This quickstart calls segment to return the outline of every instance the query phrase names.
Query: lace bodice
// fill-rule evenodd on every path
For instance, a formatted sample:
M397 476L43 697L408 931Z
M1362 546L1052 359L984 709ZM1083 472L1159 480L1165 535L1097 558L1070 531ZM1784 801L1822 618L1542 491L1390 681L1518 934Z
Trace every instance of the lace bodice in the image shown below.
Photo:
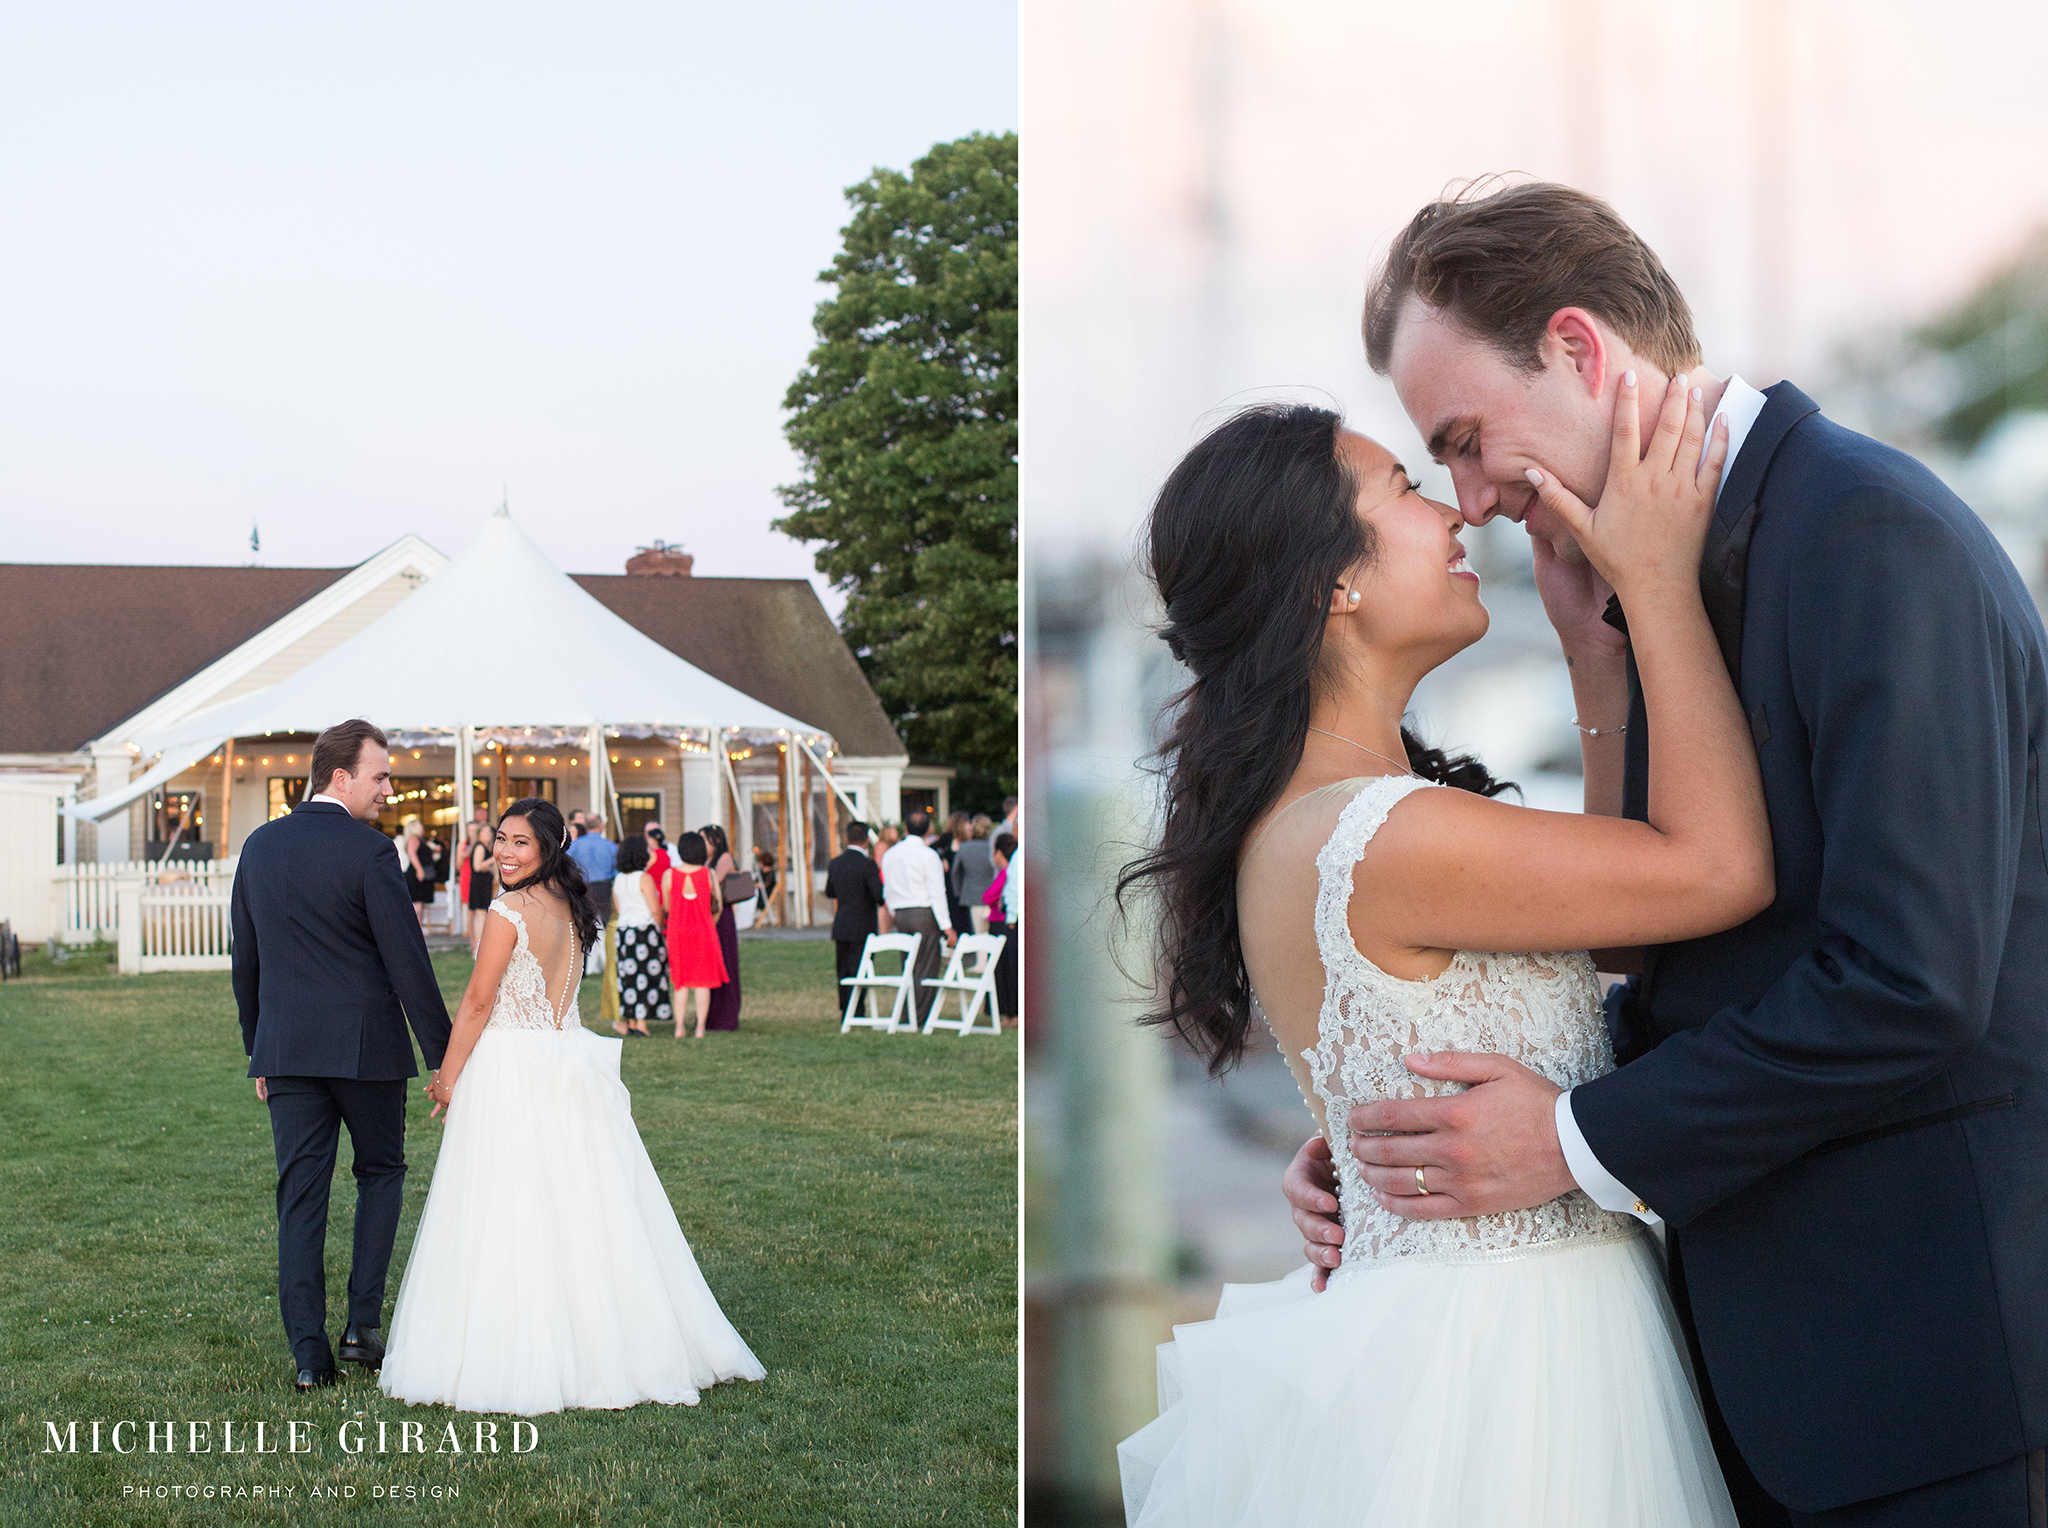
M516 947L503 977L486 1028L507 1028L527 1030L560 1030L574 1000L576 979L581 967L580 950L573 950L564 981L564 992L551 996L541 963L530 947L527 924L522 914L500 897L492 902L489 910L506 918L516 928Z
M1636 1234L1637 1221L1602 1210L1578 1190L1533 1209L1444 1221L1413 1221L1384 1210L1367 1187L1349 1148L1348 1111L1360 1102L1461 1092L1464 1085L1422 1079L1407 1070L1401 1058L1420 1051L1486 1052L1512 1058L1567 1088L1612 1070L1614 1064L1591 959L1586 953L1457 953L1446 971L1427 981L1394 978L1365 959L1352 939L1348 918L1354 869L1394 804L1428 783L1410 776L1368 779L1344 808L1317 859L1316 940L1326 976L1315 1047L1301 1053L1324 1109L1325 1130L1337 1168L1346 1236L1342 1274L1357 1263L1423 1255L1442 1260L1489 1259L1568 1239Z

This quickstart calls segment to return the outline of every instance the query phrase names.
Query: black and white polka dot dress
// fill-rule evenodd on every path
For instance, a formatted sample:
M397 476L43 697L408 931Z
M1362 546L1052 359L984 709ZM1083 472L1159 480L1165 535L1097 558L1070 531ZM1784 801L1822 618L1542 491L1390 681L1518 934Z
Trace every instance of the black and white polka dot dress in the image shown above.
M673 1015L666 945L662 930L655 922L644 896L645 873L631 873L617 877L613 889L620 1010L621 1019L630 1025L672 1021Z

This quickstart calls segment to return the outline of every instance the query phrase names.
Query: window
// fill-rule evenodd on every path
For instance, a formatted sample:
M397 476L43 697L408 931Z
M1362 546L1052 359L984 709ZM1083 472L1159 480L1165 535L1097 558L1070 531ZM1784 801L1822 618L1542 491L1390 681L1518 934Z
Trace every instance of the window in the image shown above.
M153 813L151 839L166 843L182 831L182 838L189 841L202 836L200 830L203 826L203 791L160 792L150 799Z
M508 779L508 793L502 807L508 807L515 801L529 797L537 796L557 804L557 781L552 778L515 778Z
M616 840L623 843L627 838L639 835L649 823L662 823L662 791L619 793L617 799L620 822Z
M304 797L307 784L307 777L269 777L268 782L268 807L267 820L273 820L288 814Z

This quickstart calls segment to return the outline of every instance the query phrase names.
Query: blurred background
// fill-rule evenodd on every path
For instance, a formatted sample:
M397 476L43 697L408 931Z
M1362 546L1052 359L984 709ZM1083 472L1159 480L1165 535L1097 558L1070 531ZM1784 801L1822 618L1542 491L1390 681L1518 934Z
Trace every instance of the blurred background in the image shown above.
M1319 394L1412 465L1427 458L1388 386L1364 366L1357 315L1369 270L1412 211L1456 181L1499 172L1567 181L1603 196L1657 249L1692 303L1709 368L1763 387L1790 376L1837 419L1927 460L1993 527L2040 600L2048 586L2048 107L2038 87L2048 8L2002 0L1728 0L1670 9L1602 0L1468 0L1454 9L1374 0L1031 0L1023 7L1024 366L1028 796L1036 854L1026 1170L1026 1513L1033 1524L1121 1522L1113 1445L1155 1415L1153 1351L1174 1322L1207 1318L1223 1282L1278 1278L1301 1257L1277 1184L1311 1120L1271 1043L1219 1085L1185 1051L1130 1021L1148 931L1128 928L1120 969L1106 884L1147 833L1157 713L1183 676L1148 630L1153 614L1136 555L1136 529L1163 474L1223 410L1273 392ZM1577 750L1563 668L1529 580L1526 537L1505 522L1466 535L1494 621L1489 635L1417 693L1414 719L1431 742L1476 750L1538 805L1577 809ZM1430 467L1424 491L1450 501L1448 475Z

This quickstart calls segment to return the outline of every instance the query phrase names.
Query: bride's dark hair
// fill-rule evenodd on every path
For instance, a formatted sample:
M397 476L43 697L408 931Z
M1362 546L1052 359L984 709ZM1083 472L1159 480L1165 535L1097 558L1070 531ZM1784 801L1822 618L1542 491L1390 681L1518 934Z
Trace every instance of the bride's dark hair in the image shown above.
M582 872L567 852L567 824L555 804L542 797L528 797L516 801L502 812L499 825L512 818L524 818L532 831L541 856L535 870L521 882L503 882L503 891L535 889L549 885L555 885L567 901L569 914L583 952L587 953L595 944L599 928Z
M1119 904L1135 889L1148 889L1156 905L1160 988L1141 1022L1170 1026L1220 1074L1235 1064L1245 1050L1252 1006L1237 917L1237 861L1248 832L1283 789L1300 761L1310 720L1332 591L1376 554L1374 537L1355 511L1357 484L1337 451L1341 417L1327 409L1298 404L1261 404L1241 410L1208 434L1173 470L1155 501L1148 523L1151 574L1167 616L1159 634L1195 678L1173 701L1172 731L1159 752L1166 766L1163 826L1155 851L1125 867L1117 882ZM1404 726L1402 734L1410 768L1425 779L1491 796L1506 789L1475 759L1427 747Z

